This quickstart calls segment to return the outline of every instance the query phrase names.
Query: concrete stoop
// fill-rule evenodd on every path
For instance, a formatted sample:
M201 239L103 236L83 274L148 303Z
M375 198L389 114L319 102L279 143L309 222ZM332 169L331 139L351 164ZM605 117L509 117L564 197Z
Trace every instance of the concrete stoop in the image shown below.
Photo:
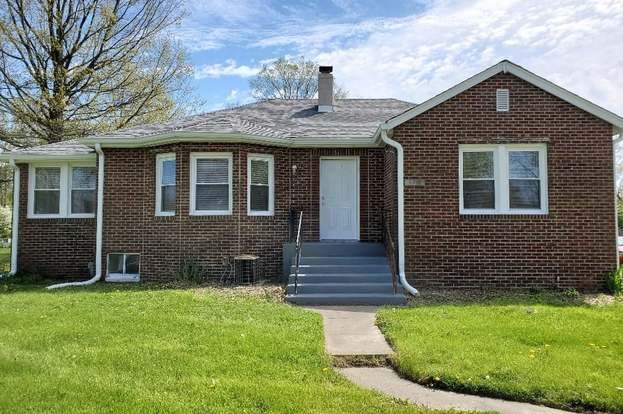
M325 305L405 305L407 300L403 290L399 285L395 293L392 282L392 275L383 245L379 243L341 242L313 242L303 244L301 263L298 276L298 287L295 294L295 266L291 266L287 289L286 301L303 306Z

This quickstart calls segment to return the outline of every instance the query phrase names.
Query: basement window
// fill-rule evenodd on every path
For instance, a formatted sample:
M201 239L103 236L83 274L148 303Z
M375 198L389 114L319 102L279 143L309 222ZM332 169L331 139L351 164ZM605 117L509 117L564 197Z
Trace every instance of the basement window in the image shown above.
M547 201L547 153L545 144L512 144L508 145L460 145L459 150L459 184L460 214L547 214L548 210Z
M107 276L105 281L114 282L135 282L140 280L140 254L116 253L112 253L108 255Z

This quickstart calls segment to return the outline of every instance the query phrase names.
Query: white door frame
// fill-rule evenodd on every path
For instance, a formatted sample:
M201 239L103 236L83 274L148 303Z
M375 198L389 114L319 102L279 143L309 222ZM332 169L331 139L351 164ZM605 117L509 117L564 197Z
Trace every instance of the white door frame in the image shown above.
M355 232L356 234L356 239L343 239L346 240L361 240L360 229L360 203L361 205L360 196L360 156L320 156L319 167L318 173L319 177L319 236L321 240L323 239L322 234L321 214L322 206L322 180L321 173L323 160L354 160L356 171L355 178L356 182L355 186L356 204L355 208L356 214L355 220L356 228Z

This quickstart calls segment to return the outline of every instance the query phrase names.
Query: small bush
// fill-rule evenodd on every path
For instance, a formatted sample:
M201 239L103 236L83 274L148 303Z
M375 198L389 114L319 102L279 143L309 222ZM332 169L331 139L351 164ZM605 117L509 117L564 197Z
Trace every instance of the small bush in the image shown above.
M190 258L184 260L176 276L176 280L194 283L200 283L205 280L203 270L195 258Z
M623 291L623 267L619 267L619 268L609 274L606 279L606 288L608 292L614 295L620 295Z

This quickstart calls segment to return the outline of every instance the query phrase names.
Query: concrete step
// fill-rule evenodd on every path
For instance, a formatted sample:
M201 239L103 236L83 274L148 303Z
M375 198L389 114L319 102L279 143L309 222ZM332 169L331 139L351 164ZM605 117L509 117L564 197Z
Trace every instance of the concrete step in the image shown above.
M302 248L302 255L312 257L343 256L385 256L385 246L381 243L349 242L325 241L327 242L304 242Z
M407 302L406 296L402 294L382 294L376 293L372 294L356 293L345 294L345 293L332 294L326 293L307 293L295 295L286 295L286 300L294 304L311 306L312 305L405 305Z
M374 273L386 273L390 272L389 264L385 263L383 264L313 264L307 265L301 264L299 267L299 273L309 274L322 273L334 273L338 274L345 273L365 274ZM291 269L291 273L294 273L296 267L292 264Z
M381 293L394 294L392 283L382 282L384 283L298 283L298 294L313 293ZM287 286L287 294L293 294L295 290L293 282ZM403 293L402 287L398 285L397 288L397 293Z
M380 265L387 264L387 258L384 256L337 256L333 257L331 256L317 257L303 256L301 259L301 265L328 265L332 264L343 265L353 264L357 265L370 264L376 264Z
M299 283L309 283L307 284L316 283L320 284L327 283L349 283L353 284L358 283L391 283L392 279L391 273L370 273L366 274L356 273L343 273L339 274L333 273L329 273L321 274L323 273L307 274L301 273L298 277ZM294 275L292 274L288 278L288 283L294 283Z

